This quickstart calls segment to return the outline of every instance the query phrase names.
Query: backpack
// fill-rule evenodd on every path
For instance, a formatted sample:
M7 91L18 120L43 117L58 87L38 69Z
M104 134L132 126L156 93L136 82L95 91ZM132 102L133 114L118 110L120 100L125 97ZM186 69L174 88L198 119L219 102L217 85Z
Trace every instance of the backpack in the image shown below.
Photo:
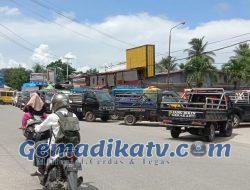
M79 121L77 117L73 117L73 113L71 112L69 112L65 115L60 112L56 112L56 114L59 118L59 125L60 127L58 133L55 137L55 141L56 143L71 144L75 145L80 143L80 136L79 129L80 131L79 125Z

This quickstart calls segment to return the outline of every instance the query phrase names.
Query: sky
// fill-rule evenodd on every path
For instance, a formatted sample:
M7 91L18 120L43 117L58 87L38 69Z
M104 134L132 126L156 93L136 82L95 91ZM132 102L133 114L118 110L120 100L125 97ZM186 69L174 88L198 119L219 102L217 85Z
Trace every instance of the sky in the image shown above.
M172 35L172 40L171 51L181 50L170 55L178 59L184 58L188 55L182 50L189 47L187 42L194 37L205 37L204 41L209 43L206 50L211 50L250 39L250 0L229 0L225 1L219 0L187 0L189 1L178 0L70 0L0 0L0 68L9 67L14 67L20 65L29 68L36 63L46 65L52 61L66 56L71 58L72 65L79 70L84 71L90 68L97 68L101 70L107 65L114 64L125 61L126 53L126 49L146 44L155 44L156 48L156 61L167 55L168 49L168 37L170 28L185 20L185 25L179 27L174 29ZM232 47L216 52L215 61L216 66L219 67L229 59L233 54L234 47ZM178 62L185 63L185 59ZM213 43L213 42L222 40L221 42ZM243 36L235 37L239 35ZM236 38L228 39L232 37Z

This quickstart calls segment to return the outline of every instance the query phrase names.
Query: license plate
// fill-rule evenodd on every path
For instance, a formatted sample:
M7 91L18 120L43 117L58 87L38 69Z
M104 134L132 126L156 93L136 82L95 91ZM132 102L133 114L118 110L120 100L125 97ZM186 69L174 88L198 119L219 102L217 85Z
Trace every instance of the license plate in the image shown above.
M168 116L175 117L192 118L195 118L196 114L195 112L189 111L169 111L168 114Z

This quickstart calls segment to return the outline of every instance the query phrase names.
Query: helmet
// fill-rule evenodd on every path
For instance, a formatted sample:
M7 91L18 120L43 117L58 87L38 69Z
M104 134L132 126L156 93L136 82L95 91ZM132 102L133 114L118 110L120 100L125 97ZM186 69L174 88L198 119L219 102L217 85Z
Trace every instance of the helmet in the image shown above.
M69 100L67 96L63 94L55 94L52 99L51 104L52 102L52 109L55 113L58 109L63 108L68 108L69 106Z

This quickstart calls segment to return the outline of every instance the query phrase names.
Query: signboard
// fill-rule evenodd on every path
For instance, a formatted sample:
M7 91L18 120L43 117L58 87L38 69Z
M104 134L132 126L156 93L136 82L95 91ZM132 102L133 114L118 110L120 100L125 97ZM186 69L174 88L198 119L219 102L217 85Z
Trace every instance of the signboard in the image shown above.
M31 73L30 76L30 81L33 82L33 81L42 82L47 80L46 73Z
M131 49L127 49L126 52L126 59L127 69L145 68L145 77L153 77L155 74L155 46L153 45L143 45L145 46L136 47Z
M52 83L56 83L56 78L55 71L53 70L48 70L48 77L47 75L48 79L47 78L48 82Z

